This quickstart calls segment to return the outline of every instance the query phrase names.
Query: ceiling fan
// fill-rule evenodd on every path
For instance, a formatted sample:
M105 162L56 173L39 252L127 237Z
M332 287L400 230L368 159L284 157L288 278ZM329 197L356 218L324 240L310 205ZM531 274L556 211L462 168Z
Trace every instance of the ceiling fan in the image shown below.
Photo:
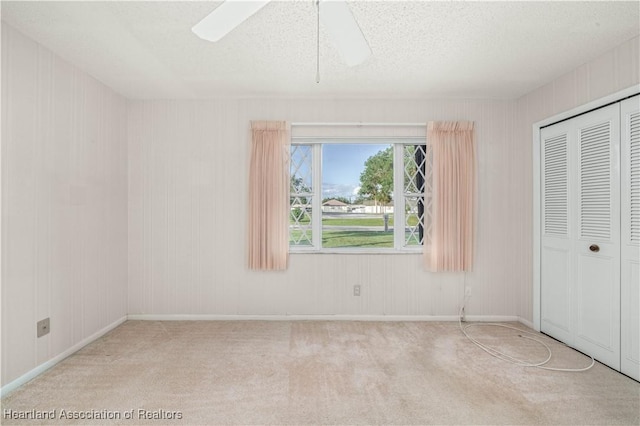
M318 35L319 33L319 22L322 21L324 28L341 54L344 61L350 67L355 66L365 61L371 54L371 50L346 1L342 0L315 0L318 14ZM193 32L202 39L214 42L218 41L270 2L272 0L256 0L252 1L238 0L226 0L192 28Z

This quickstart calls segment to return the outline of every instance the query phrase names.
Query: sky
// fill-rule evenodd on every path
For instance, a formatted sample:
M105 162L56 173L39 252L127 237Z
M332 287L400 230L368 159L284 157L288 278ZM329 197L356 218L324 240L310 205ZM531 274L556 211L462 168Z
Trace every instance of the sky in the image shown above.
M323 199L325 198L341 196L350 199L354 199L359 187L360 175L364 168L364 164L367 159L374 154L387 148L389 144L323 144L322 163L322 178L323 182L322 195Z

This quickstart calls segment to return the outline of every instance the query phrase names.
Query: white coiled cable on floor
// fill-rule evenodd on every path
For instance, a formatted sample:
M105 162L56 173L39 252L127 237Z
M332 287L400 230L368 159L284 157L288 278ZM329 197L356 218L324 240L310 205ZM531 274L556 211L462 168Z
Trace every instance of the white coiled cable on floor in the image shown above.
M584 368L561 368L547 367L546 364L552 359L552 352L550 347L542 341L533 337L526 336L525 334L536 336L538 335L509 325L494 323L471 323L463 326L462 321L464 306L460 309L459 318L459 325L462 332L469 340L484 351L493 356L504 361L517 365L525 367L533 367L551 371L574 372L580 372L588 370L595 365L595 359L590 356L591 360L591 364ZM479 326L485 326L500 327L514 330L518 332L518 336L527 339L537 342L547 349L548 355L544 361L536 363L531 363L514 357L504 353L483 343L472 337L467 333L467 329Z

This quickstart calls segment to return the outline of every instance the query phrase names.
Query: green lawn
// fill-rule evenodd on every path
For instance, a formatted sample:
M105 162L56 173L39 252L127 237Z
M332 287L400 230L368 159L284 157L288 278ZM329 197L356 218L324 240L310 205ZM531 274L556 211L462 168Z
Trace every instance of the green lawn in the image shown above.
M387 232L381 231L352 231L330 230L323 230L322 237L322 244L323 248L330 248L343 247L347 248L362 247L393 247L393 230ZM290 235L290 244L301 237L301 231L297 230L291 230ZM303 243L307 240L303 240L298 246L310 245ZM306 234L311 237L311 230Z
M324 226L325 225L338 226L377 226L384 227L384 222L383 218L323 218L322 222ZM389 225L393 225L393 219L391 216L389 220Z
M394 244L393 239L393 231L386 232L382 231L349 231L325 230L323 233L323 248L356 248L360 247L365 248L382 248L384 247L393 248Z
M322 223L323 225L340 226L377 226L384 227L384 220L382 217L368 218L363 218L357 217L353 218L345 217L336 218L328 217L323 217ZM409 225L416 226L418 222L414 215L409 218ZM389 220L389 226L393 226L394 222L393 215L390 215ZM309 219L300 221L300 223L309 223ZM294 223L292 219L290 223Z
M393 225L393 215L390 215L389 222L389 229L386 233L384 230L384 220L382 216L376 217L350 217L346 214L338 217L323 217L322 222L323 226L333 226L338 228L328 229L323 229L322 234L322 248L393 248L394 244ZM290 233L290 243L300 238L301 234L300 230L293 229ZM374 227L379 229L364 229L360 230L348 229L340 229L340 227L350 228L359 227ZM417 223L417 219L412 216L409 220L409 224L414 227ZM408 243L411 245L418 245L415 237ZM304 241L297 246L305 246ZM306 234L311 236L310 229ZM309 221L300 223L309 223Z
M368 248L393 247L393 231L383 232L385 231L351 231L329 230L323 230L323 248L359 248L357 247ZM290 244L293 244L294 236L297 240L300 236L300 231L296 230L292 230L290 234ZM417 237L415 236L407 243L412 246L419 245ZM308 244L299 244L298 246L310 245ZM309 237L312 232L308 232Z

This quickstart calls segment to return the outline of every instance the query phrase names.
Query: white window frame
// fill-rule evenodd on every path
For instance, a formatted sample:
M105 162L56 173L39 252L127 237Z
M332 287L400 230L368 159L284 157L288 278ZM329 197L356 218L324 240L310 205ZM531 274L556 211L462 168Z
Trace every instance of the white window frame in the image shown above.
M346 138L324 137L292 137L291 145L311 145L313 157L312 162L312 213L311 217L312 225L312 245L306 246L290 246L288 251L292 254L301 253L349 254L419 254L423 252L423 245L405 246L404 232L397 231L397 227L394 225L394 248L321 248L322 236L322 146L330 144L365 144L369 145L376 144L393 146L394 158L394 190L393 194L394 224L400 223L404 229L405 219L404 202L404 154L403 149L405 145L426 145L425 137L354 137ZM422 226L426 229L424 222ZM427 167L431 166L427 162Z

